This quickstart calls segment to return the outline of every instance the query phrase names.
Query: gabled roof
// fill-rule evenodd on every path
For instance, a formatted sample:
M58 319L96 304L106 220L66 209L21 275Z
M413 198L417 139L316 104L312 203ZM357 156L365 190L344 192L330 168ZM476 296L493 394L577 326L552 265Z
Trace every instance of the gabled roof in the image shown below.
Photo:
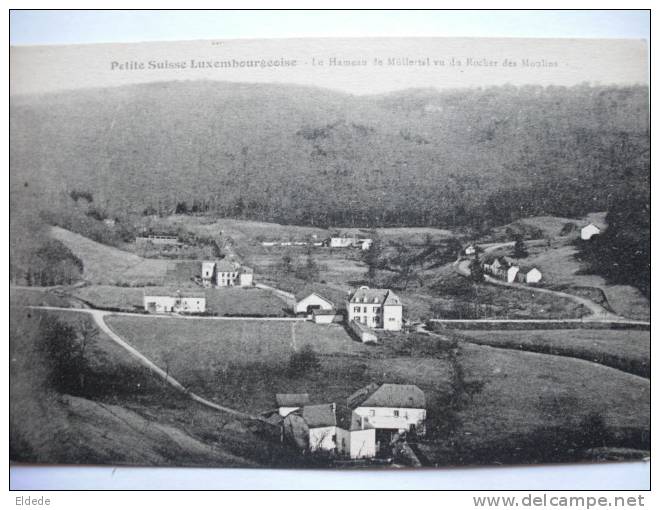
M309 428L336 426L335 404L329 404L309 405L302 407L302 416Z
M330 286L318 283L310 283L301 288L295 293L296 301L298 301L312 294L315 294L337 307L338 307L348 298L348 293Z
M301 407L309 403L309 396L306 392L301 394L276 394L276 400L278 407Z
M359 390L348 398L348 403L351 408L364 407L376 407L409 408L422 409L426 407L426 401L424 392L415 385L388 384L377 385L373 383Z
M394 305L402 305L401 301L398 296L388 289L372 289L363 286L358 289L350 296L349 301L352 303L363 303L367 304L371 303L375 304Z

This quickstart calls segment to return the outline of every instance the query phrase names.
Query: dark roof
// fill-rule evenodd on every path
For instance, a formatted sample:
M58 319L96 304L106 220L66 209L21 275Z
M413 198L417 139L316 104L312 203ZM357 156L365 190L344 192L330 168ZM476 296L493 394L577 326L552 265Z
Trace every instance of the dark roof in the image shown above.
M307 405L302 408L302 416L309 428L316 428L321 427L336 426L335 404L320 404L318 405Z
M306 392L302 394L276 394L276 402L279 407L300 407L305 405L309 403L309 396Z
M296 301L299 301L311 294L315 294L330 302L337 308L343 307L343 303L348 297L349 293L323 284L316 284L312 283L305 286L295 293Z
M360 407L382 407L405 408L412 408L421 409L426 407L426 401L424 392L417 385L387 384L377 385L373 383L359 390L349 397L348 402L349 406L353 408Z
M401 302L398 296L388 289L371 289L367 287L359 287L350 297L350 303L379 303L387 305L401 305Z

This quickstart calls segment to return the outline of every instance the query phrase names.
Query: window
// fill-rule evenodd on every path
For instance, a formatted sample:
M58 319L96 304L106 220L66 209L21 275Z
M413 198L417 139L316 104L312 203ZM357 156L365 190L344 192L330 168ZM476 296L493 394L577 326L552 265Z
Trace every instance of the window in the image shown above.
M377 314L378 312L379 314L379 307L375 306L373 308L373 312Z
M389 319L388 317L388 321L393 322L391 321L395 321L395 318L394 317L390 317Z
M361 307L357 306L355 307L354 308L354 313L358 313L360 312L360 308Z
M366 313L367 313L367 307L365 307L367 306L363 307L363 312Z
M394 410L393 412L393 416L395 417L399 417L400 415L399 410Z
M376 416L375 415L375 409L374 411L373 409L369 411L369 415L372 417Z

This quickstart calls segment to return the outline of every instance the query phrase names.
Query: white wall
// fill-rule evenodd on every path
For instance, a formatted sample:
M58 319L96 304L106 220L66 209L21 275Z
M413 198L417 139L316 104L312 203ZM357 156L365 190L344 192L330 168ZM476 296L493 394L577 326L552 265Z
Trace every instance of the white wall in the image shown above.
M145 310L149 310L148 306L150 302L156 304L155 312L159 313L170 312L204 312L205 310L206 301L204 297L181 297L179 303L179 298L172 296L144 296L143 302Z
M426 409L397 408L375 407L359 407L353 411L359 415L365 418L365 422L376 428L391 429L397 429L402 432L410 430L410 425L416 425L418 432L423 433L424 428L423 425L426 418ZM395 411L399 411L399 417L394 416Z
M294 411L300 409L300 407L279 407L278 411L280 416L285 417Z
M386 305L383 309L383 329L393 331L400 331L402 327L402 306L398 305L394 306L390 305Z
M253 282L253 274L251 273L241 273L239 276L239 280L241 288L242 287L248 287L252 286Z
M351 459L372 458L376 456L376 448L375 429L370 429L347 431L337 426L337 450L340 455Z
M309 428L309 450L313 452L320 450L331 451L335 449L336 445L335 441L336 427L334 426L327 426L329 427Z

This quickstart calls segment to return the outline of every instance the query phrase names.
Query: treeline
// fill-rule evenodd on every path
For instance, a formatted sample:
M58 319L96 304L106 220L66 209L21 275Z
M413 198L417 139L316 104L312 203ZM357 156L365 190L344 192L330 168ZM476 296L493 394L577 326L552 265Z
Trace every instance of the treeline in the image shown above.
M499 87L438 92L433 90L404 91L384 96L358 97L306 87L208 82L140 84L104 90L19 98L10 105L12 136L10 151L12 167L17 183L43 182L45 189L92 190L95 207L112 214L211 214L226 217L325 227L414 226L483 226L506 223L531 214L578 216L594 210L608 210L615 189L630 181L643 189L649 185L649 137L648 88L643 86ZM78 194L77 202L88 199Z
M10 222L10 282L15 285L39 286L67 285L79 281L82 277L84 267L82 261L77 257L62 243L48 236L47 226L36 214L18 212L11 215Z

